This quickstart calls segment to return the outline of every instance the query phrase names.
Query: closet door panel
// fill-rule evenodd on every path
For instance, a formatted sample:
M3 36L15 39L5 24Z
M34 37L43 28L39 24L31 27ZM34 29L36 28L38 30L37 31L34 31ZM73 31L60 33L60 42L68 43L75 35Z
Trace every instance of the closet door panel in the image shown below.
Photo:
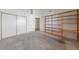
M16 35L16 16L7 14L2 14L2 38L10 37L11 36Z
M27 26L26 21L26 17L18 16L17 17L17 34L26 33L26 24Z

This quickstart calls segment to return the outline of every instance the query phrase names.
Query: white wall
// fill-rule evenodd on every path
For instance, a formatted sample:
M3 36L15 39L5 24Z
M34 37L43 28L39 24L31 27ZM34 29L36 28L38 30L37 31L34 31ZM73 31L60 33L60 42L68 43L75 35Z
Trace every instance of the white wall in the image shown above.
M32 15L28 16L27 17L27 32L30 32L35 31L35 17Z
M1 12L0 14L0 41L1 39Z
M21 10L22 9L0 9L1 12L5 12L6 13L18 15L26 16L28 16L26 15L30 13L27 8L26 12Z
M45 31L45 18L44 17L40 17L40 31Z
M26 17L18 16L17 17L17 34L26 33L26 25L27 27L26 21Z
M16 35L16 16L12 15L4 14L2 14L2 38L4 38Z

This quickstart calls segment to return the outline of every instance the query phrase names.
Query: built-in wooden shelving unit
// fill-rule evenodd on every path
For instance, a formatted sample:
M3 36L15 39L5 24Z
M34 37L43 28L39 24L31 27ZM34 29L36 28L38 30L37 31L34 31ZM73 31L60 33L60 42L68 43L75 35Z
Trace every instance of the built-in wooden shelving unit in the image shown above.
M62 39L68 38L69 39L73 39L79 41L79 11L77 10L70 10L72 11L68 11L55 14L51 15L45 17L46 21L45 19L46 23L45 21L45 30L46 32L56 36L59 37L64 38Z

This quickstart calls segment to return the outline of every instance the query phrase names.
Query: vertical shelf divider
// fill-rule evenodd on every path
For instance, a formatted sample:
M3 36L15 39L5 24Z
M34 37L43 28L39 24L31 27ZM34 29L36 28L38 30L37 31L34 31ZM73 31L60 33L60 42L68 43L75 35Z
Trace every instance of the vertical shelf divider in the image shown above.
M52 27L51 25L52 31L53 33L53 15L51 15L51 23Z
M77 10L77 40L79 43L79 10Z

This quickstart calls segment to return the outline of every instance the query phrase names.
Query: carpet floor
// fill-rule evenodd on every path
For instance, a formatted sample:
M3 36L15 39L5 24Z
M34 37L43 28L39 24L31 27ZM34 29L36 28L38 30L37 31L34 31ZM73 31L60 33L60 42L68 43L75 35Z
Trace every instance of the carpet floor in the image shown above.
M46 34L48 33L38 32L31 32L29 33L23 34L11 37L4 39L3 38L0 42L0 50L78 50L79 48L79 43L78 42L74 42L69 40L68 42L68 40L56 39L52 37L53 36Z

